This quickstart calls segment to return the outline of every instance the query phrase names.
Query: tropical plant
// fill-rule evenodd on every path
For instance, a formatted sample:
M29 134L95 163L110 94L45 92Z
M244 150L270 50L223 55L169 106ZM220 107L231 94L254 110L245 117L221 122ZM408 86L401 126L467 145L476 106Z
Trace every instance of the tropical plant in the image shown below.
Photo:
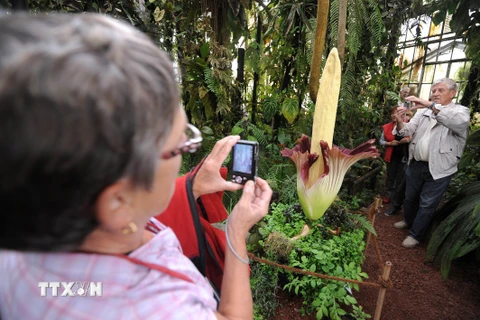
M335 199L339 191L346 172L354 163L360 160L378 155L376 148L372 146L374 140L369 140L353 150L341 149L332 145L340 85L340 63L337 51L334 47L329 55L326 64L318 93L322 100L317 100L312 135L312 143L307 136L303 135L294 149L284 149L281 154L295 162L297 169L297 192L304 211L307 217L312 220L316 220L322 217L325 212Z
M452 260L459 258L474 250L480 249L480 181L476 181L466 185L436 213L436 221L441 221L435 229L429 241L426 257L427 261L433 259L434 263L441 265L441 273L444 278L447 278L451 267ZM477 130L468 137L467 146L476 147L480 147L480 130ZM478 151L476 157L477 165L480 164ZM467 161L471 162L474 158L469 158Z
M338 235L325 231L329 225L324 221L311 225L311 233L304 237L298 237L305 225L304 215L298 205L291 206L280 203L272 206L272 212L261 223L260 232L262 236L261 244L263 244L264 254L272 260L284 260L289 265L314 272L351 279L362 280L369 277L361 269L365 244L364 239L365 233L363 229L354 228L349 231L343 231ZM292 273L287 273L284 288L303 298L306 312L315 312L318 319L324 317L332 319L339 319L347 314L349 309L353 309L352 313L367 318L353 295L360 287L356 284L351 284ZM347 216L341 224L345 225L352 223ZM285 240L296 240L285 242Z

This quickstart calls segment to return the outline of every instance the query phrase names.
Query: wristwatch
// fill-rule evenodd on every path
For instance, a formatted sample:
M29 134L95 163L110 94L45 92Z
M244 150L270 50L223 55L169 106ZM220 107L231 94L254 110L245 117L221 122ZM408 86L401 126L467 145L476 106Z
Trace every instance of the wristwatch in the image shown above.
M433 110L434 105L435 107L435 102L432 102L430 106L429 105L428 109Z

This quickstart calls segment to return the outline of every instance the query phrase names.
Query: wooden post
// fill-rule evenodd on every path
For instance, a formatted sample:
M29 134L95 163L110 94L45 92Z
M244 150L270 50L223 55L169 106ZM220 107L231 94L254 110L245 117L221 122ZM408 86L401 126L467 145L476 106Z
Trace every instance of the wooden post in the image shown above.
M381 315L381 313L383 306L385 295L387 289L383 287L379 290L379 293L375 312L374 319L375 320L379 320ZM382 280L386 282L389 280L389 275L391 270L392 264L389 260L385 264L384 270L383 271Z
M376 216L378 212L378 210L380 203L381 198L376 197L375 200L375 205L371 208L367 214L368 214L368 218L373 228L374 225ZM366 255L367 251L370 240L370 237L373 235L369 232L368 232L364 253L366 257Z

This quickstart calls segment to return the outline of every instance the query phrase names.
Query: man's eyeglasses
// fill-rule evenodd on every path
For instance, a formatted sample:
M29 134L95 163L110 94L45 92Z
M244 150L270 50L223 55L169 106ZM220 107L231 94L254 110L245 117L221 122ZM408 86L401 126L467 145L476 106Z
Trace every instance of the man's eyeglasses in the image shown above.
M192 153L196 152L200 145L203 139L200 130L191 124L187 124L187 127L185 132L187 140L184 144L178 147L173 150L164 152L161 157L162 159L166 160L181 154L188 153Z

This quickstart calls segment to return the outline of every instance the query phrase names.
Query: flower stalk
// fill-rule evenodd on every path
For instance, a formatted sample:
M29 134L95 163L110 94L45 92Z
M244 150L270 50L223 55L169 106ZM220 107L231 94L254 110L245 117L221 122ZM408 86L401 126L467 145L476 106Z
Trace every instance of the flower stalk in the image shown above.
M292 149L282 149L282 155L291 159L297 166L297 193L304 212L309 220L317 220L323 216L325 212L335 199L339 191L346 173L353 164L362 159L378 156L378 152L374 145L374 139L368 141L352 150L333 146L333 138L341 79L341 68L337 50L333 48L327 59L319 89L316 102L312 134L312 140L304 134L297 142L297 145Z

